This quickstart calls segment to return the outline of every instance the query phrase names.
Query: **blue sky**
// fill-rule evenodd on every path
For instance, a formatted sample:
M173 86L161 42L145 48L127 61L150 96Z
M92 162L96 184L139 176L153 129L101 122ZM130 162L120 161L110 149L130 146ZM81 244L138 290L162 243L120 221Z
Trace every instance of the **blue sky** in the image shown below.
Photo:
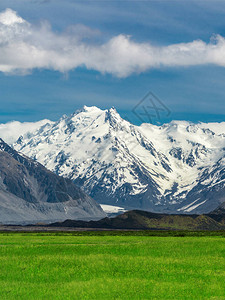
M17 0L6 1L2 0L0 4L0 12L4 12L8 7L16 13L18 18L24 19L23 30L32 27L33 41L27 35L22 42L33 43L37 49L51 50L55 47L59 49L56 58L64 55L61 43L65 42L67 48L85 45L85 49L92 47L90 60L80 61L78 66L70 68L69 64L74 62L70 54L60 64L47 58L36 65L32 55L23 60L14 62L19 55L20 47L11 57L7 52L9 48L3 48L0 42L0 49L7 59L8 70L0 72L0 96L1 102L0 123L13 120L26 121L34 121L45 118L54 120L65 114L69 114L84 105L95 105L101 108L109 108L113 106L120 112L123 117L127 117L135 123L141 123L132 113L132 109L150 90L170 109L171 113L168 118L162 114L161 122L167 122L173 119L182 119L196 122L225 121L225 75L223 37L225 37L225 3L221 1L91 1L52 0L47 1ZM121 42L124 47L134 47L134 52L138 46L137 61L131 65L136 58L135 53L125 61L120 59L120 53L115 57L114 37L117 45ZM168 46L182 43L189 48L190 54L177 53L178 66ZM215 59L213 54L207 49L209 45L219 44ZM222 42L209 41L215 35L221 36ZM146 46L148 51L154 51L153 58L141 50ZM188 44L199 39L204 45L193 46ZM56 47L54 44L54 34L59 37ZM148 61L149 66L145 68L145 53ZM19 36L13 37L13 43L18 42ZM105 50L98 52L102 45L106 45ZM107 61L108 51L112 51L111 55ZM69 42L76 35L76 42ZM5 23L2 30L8 30ZM116 37L121 36L125 37L121 40ZM159 48L159 58L156 52ZM46 55L52 55L49 50ZM5 33L0 30L0 35ZM165 56L162 61L161 55ZM112 57L113 62L109 64Z

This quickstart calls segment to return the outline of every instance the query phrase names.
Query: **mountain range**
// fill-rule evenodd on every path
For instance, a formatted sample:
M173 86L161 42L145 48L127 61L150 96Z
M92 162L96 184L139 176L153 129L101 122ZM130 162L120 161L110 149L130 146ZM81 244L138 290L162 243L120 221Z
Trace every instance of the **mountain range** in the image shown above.
M64 116L56 122L45 121L45 124L20 136L13 146L18 151L41 163L48 169L59 175L72 180L94 199L99 203L107 205L116 205L128 210L133 209L142 209L154 212L194 214L208 213L224 202L225 180L225 123L200 123L196 124L184 121L176 121L160 126L145 123L140 126L136 126L121 118L115 108L104 110L94 107L84 107L69 116Z
M0 138L0 222L4 224L19 224L41 222L45 222L62 221L68 218L79 219L99 219L105 216L105 214L99 205L92 199L88 196L70 180L59 176L48 170L42 165L19 153L13 149Z

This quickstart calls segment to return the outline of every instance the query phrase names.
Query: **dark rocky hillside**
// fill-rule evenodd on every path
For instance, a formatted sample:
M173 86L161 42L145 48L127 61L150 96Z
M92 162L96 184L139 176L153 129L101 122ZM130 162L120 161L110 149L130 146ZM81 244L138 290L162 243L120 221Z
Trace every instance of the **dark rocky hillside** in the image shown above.
M225 230L225 215L209 214L211 215L183 215L161 214L152 213L138 210L133 211L128 211L121 215L117 216L113 218L105 218L101 220L97 221L84 222L82 221L67 220L61 223L57 222L58 223L51 224L51 226L56 227L72 227L89 228L122 229L142 229L165 230Z
M53 173L40 164L20 154L7 145L4 141L0 139L0 223L14 223L42 221L49 222L60 220L64 220L68 218L81 219L98 219L104 217L105 215L100 206L92 199L88 196L70 180L59 176Z

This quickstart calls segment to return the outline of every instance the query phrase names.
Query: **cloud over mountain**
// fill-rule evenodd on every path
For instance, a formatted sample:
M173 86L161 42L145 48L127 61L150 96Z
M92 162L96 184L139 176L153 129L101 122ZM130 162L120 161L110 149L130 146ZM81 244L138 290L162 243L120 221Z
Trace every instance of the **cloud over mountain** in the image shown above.
M30 131L32 131L32 132L38 129L40 129L40 127L47 124L47 123L51 124L52 122L49 120L45 119L37 122L24 122L12 121L5 124L0 124L0 138L1 138L9 144L13 144L20 136L26 134Z
M208 44L201 40L196 40L189 43L172 44L165 46L155 46L148 43L140 43L133 41L131 37L121 34L114 37L103 43L95 42L93 38L90 40L90 34L94 36L97 32L82 26L82 34L78 31L79 27L74 30L69 30L59 33L53 31L49 23L43 22L38 25L34 25L21 18L14 10L8 9L0 13L0 71L6 73L10 74L14 73L25 74L30 72L34 69L48 69L63 72L67 72L78 67L84 67L104 73L108 73L118 77L126 77L134 73L140 73L148 70L152 68L169 67L187 66L213 64L225 67L225 39L219 35L214 36Z

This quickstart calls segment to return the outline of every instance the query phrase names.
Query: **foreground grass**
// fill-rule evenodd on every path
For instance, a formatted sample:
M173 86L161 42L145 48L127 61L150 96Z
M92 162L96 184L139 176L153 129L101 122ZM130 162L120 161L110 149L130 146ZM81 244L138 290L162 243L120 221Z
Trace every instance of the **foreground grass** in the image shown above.
M105 235L105 236L91 234L81 236L74 234L46 234L13 233L9 234L0 234L0 299L225 299L225 239L221 236L182 237L132 236Z

